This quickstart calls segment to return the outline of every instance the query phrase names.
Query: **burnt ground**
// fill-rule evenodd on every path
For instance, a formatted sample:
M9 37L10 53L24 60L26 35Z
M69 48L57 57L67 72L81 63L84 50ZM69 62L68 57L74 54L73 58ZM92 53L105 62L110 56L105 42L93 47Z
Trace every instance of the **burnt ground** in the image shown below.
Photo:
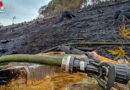
M82 10L79 12L74 13L77 17L71 20L65 20L59 23L56 23L59 17L55 17L47 19L39 19L29 22L5 27L0 30L0 56L6 55L10 54L23 53L35 54L50 48L64 43L77 42L82 42L80 41L89 42L126 42L130 41L130 39L123 39L120 33L119 26L116 22L114 25L114 17L113 19L114 13L118 10L122 10L129 9L130 7L130 3L122 3L124 4L120 4L111 6L107 6L90 10ZM117 49L118 47L119 46L112 47L114 46L103 46L105 47L98 46L94 46L95 50L96 49L100 47L101 48L96 51L100 54L106 56L110 56L104 53L108 53L106 49ZM124 46L125 51L126 51L128 56L130 56L130 47L128 46Z

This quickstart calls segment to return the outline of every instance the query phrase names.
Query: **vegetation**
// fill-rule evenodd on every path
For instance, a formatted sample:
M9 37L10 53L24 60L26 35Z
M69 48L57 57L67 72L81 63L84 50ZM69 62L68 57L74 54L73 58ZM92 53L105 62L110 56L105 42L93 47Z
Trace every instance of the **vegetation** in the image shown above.
M61 12L66 10L71 11L76 10L80 8L82 3L86 1L87 0L52 0L48 5L45 11L43 12L46 13L51 13L53 15L58 13L62 13Z
M123 49L122 47L118 47L120 48L116 50L108 50L112 55L116 55L118 56L113 59L115 60L120 59L125 57L126 53ZM121 35L124 39L125 38L130 39L130 28L126 28L125 24L123 23L120 25ZM122 45L123 45L123 44L122 43Z
M68 11L75 11L79 9L79 7L80 9L83 3L86 3L87 0L53 0L47 5L46 9L40 14L44 14L44 16L50 16L60 14L62 12L67 10ZM111 0L109 1L113 4L116 4L119 3ZM129 0L121 0L121 2L126 2ZM94 2L98 1L99 2L101 1L99 0L91 0Z
M112 55L116 55L118 56L113 59L115 60L124 58L126 53L125 52L122 47L118 47L120 48L116 50L108 50Z
M130 0L120 0L120 2L128 2ZM112 5L119 3L114 1L113 0Z
M126 30L125 24L122 24L120 29L121 31L121 36L124 38L130 38L130 28L127 28Z
M121 0L122 2L126 2L130 0Z

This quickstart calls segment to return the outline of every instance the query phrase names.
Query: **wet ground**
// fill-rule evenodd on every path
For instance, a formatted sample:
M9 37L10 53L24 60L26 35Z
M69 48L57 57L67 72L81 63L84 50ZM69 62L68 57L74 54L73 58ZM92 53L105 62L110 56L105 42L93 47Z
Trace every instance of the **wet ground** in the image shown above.
M78 12L74 13L76 16L77 17L71 20L64 20L63 22L57 23L56 22L58 21L58 17L55 17L47 19L40 19L34 20L30 22L27 22L15 25L5 27L0 30L0 56L11 54L24 53L35 54L41 52L54 46L56 46L64 43L77 42L126 42L130 41L130 39L126 39L122 38L119 28L119 25L116 23L114 23L114 13L118 10L124 10L130 8L130 3L123 3L125 4L120 4L111 6L107 6L90 10L85 9ZM106 49L112 49L113 46L101 47L100 45L100 49L96 52L99 52L99 54L104 55L104 52L106 52ZM129 51L130 51L130 47L129 46L125 47L124 45L124 48L129 56L130 56ZM105 56L107 56L106 53Z

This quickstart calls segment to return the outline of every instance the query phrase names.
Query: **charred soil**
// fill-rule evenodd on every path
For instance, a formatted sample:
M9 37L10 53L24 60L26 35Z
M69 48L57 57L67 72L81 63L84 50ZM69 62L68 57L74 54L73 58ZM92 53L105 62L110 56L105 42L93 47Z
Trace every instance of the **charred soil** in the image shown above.
M0 56L6 55L10 54L23 53L35 54L41 52L54 46L60 45L65 43L84 42L129 42L130 40L122 37L119 29L119 25L118 23L114 23L114 13L118 10L122 10L129 9L130 7L130 3L129 2L110 6L106 6L89 10L85 9L78 12L73 13L76 17L71 20L65 20L61 22L57 23L59 16L47 19L37 19L33 21L25 23L18 24L1 28L0 33ZM93 49L101 48L96 51L100 53L98 54L104 55L104 52L110 48L114 46L105 47L97 46ZM130 52L130 47L128 46L124 46L126 52L130 57L129 50ZM106 53L105 56L107 56Z

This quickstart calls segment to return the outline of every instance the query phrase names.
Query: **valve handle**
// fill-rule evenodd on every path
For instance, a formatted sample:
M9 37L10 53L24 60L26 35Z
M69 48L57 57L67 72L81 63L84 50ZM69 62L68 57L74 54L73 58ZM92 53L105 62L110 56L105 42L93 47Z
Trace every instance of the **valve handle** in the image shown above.
M105 90L110 90L111 88L112 87L113 87L115 80L115 72L114 65L110 63L101 63L101 68L102 66L109 67L108 78L106 85L101 79L101 75L100 77L98 77L95 75L92 76L97 80L97 81L99 85L100 86Z

